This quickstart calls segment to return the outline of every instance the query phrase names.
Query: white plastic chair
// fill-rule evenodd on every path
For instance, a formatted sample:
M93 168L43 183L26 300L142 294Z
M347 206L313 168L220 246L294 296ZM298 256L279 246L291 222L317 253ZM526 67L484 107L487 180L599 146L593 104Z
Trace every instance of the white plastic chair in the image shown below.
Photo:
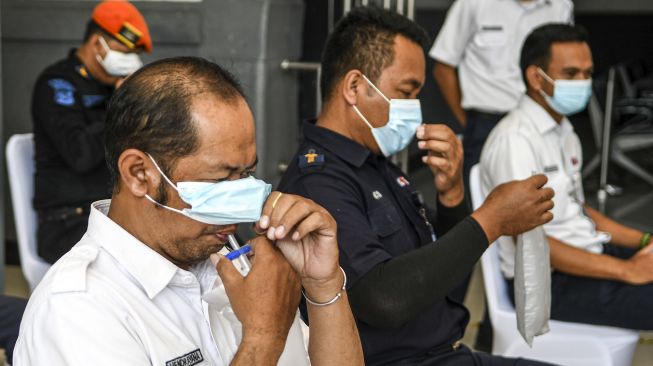
M37 222L37 216L32 204L32 199L34 194L33 185L33 177L35 169L33 133L13 135L9 140L6 147L6 156L9 179L20 258L23 273L32 291L37 285L51 266L37 255L37 242L36 238Z
M488 309L493 329L493 354L511 357L522 357L561 365L582 366L630 366L640 334L636 331L618 328L549 320L550 331L544 335L536 337L530 349L517 330L515 309L510 300L508 286L501 272L498 244L494 243L482 256L481 263ZM480 166L475 164L470 173L470 191L474 209L478 208L484 200L481 190Z

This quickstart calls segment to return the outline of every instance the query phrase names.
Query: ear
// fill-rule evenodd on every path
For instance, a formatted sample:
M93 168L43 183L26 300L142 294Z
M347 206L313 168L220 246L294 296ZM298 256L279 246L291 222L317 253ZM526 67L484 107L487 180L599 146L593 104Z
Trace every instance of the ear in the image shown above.
M95 53L100 55L100 57L104 57L106 52L104 48L100 42L100 38L101 36L98 32L91 34L87 42Z
M363 95L360 93L367 93L367 84L359 70L355 69L349 71L342 79L340 87L341 93L344 98L349 105L356 105L359 95Z
M526 79L529 87L538 92L545 88L546 81L542 75L538 71L538 66L534 65L529 65L526 70Z
M151 160L146 154L139 150L131 148L122 152L118 160L118 172L120 175L120 181L123 189L129 191L133 196L142 198L148 193L153 194L156 190L160 183L161 175L154 166Z

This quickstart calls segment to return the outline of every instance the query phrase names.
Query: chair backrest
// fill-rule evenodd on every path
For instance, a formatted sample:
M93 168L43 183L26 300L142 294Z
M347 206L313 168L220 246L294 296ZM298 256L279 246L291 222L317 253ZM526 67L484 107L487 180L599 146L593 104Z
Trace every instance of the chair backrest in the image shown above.
M495 242L486 250L481 259L482 270L484 279L485 292L490 316L493 323L510 316L514 320L514 307L509 297L510 296L507 284L500 270L499 243ZM485 198L482 192L481 183L481 176L480 165L477 164L471 168L469 181L472 204L475 210L482 205Z
M37 225L37 216L32 204L34 192L33 183L35 167L33 133L13 135L9 140L6 147L7 167L14 214L18 245L22 270L31 290L35 288L50 266L38 256L36 235Z

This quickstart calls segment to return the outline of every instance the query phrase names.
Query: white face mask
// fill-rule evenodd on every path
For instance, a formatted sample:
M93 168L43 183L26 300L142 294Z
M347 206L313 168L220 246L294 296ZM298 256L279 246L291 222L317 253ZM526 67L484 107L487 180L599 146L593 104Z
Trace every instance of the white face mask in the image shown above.
M114 50L111 49L106 41L103 37L100 37L100 42L105 50L106 52L104 59L97 55L95 57L109 75L116 76L127 76L133 73L143 66L143 64L139 56L134 53L125 53Z
M578 80L555 80L550 77L540 68L536 70L550 83L554 86L553 98L548 95L540 88L539 92L544 98L549 106L558 113L565 116L571 115L579 112L585 109L592 94L592 79Z
M415 136L417 129L422 122L422 117L420 101L417 99L388 99L364 74L363 77L366 81L384 100L390 104L388 122L383 126L374 128L364 115L360 111L356 105L352 105L353 109L372 131L372 134L383 155L388 157L406 148Z

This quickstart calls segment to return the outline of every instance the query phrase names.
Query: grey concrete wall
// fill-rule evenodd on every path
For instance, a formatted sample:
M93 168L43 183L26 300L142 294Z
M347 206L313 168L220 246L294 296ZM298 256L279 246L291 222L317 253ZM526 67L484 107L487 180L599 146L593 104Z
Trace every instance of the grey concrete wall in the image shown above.
M272 181L278 179L276 169L278 163L288 161L296 146L284 142L288 139L296 140L297 96L296 76L282 71L278 66L283 58L298 58L300 54L303 7L303 0L206 0L199 2L134 2L147 20L153 39L153 53L142 56L145 62L165 57L188 55L201 56L219 63L232 71L242 82L257 123L257 141L260 165L258 175ZM30 132L32 128L29 110L32 87L39 73L48 65L66 56L69 49L80 45L85 27L96 1L2 0L0 11L2 23L2 99L4 103L2 133L3 147L11 134ZM16 238L10 204L4 204L8 239Z

